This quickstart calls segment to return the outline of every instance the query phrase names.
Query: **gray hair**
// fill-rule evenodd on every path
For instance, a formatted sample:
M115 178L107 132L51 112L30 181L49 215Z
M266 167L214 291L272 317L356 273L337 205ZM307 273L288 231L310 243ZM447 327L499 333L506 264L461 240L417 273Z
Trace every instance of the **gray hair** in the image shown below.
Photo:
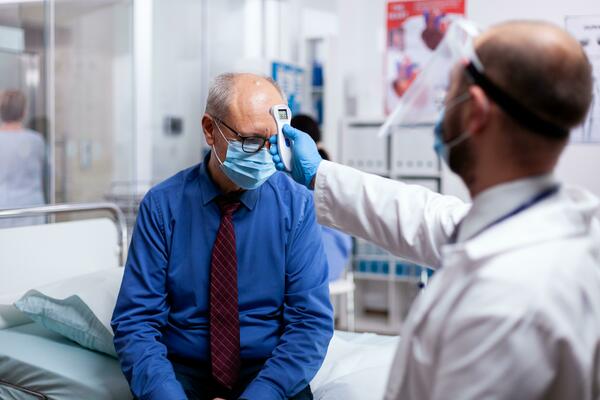
M224 119L228 114L231 100L233 93L235 80L246 73L224 73L217 76L214 80L209 90L206 104L205 113L220 119ZM267 76L255 75L257 79L264 79L276 88L281 95L285 102L287 102L286 96L276 81Z
M2 95L0 103L0 118L5 122L20 122L24 117L25 112L26 100L25 95L21 91L17 90L6 90Z

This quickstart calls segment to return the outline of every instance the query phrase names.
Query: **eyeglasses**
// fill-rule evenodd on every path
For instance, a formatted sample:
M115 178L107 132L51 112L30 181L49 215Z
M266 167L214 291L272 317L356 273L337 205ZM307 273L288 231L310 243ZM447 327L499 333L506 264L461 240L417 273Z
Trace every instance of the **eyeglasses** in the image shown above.
M228 125L223 121L215 117L212 117L217 121L222 124L232 132L238 137L242 144L242 150L247 153L256 153L262 149L265 145L269 139L262 136L255 135L251 136L244 136Z

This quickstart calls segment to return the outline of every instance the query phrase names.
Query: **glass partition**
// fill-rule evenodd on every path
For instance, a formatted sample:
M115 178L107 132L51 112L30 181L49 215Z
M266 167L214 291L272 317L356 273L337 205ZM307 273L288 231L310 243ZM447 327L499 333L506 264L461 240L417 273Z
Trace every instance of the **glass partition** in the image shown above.
M122 183L132 180L134 175L134 122L132 32L132 0L62 0L54 2L54 115L56 202L85 202L114 199L116 195L128 194L121 191Z
M132 5L133 0L71 0L39 1L0 1L0 96L8 91L17 91L26 97L26 111L22 124L24 129L31 129L40 133L45 141L46 166L43 178L44 202L88 202L128 197L128 184L134 178L134 127ZM28 205L16 201L14 204L0 204L1 209ZM1 121L0 129L6 131L6 121Z
M44 64L46 59L45 32L46 4L41 1L18 2L14 1L2 1L0 5L0 208L17 208L27 206L43 205L51 196L50 176L51 172L48 167L48 154L51 141L48 135L48 112L46 98L46 73ZM0 228L10 227L43 222L43 218L14 218L0 220Z

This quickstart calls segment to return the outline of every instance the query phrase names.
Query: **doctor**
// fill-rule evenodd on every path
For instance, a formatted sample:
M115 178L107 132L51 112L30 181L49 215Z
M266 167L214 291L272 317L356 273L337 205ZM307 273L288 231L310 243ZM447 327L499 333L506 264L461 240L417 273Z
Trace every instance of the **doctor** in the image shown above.
M440 268L425 293L417 299L406 321L395 360L390 373L386 399L600 399L600 226L594 215L598 212L599 200L585 190L559 184L552 172L568 140L569 130L583 120L591 100L591 67L579 44L559 27L539 22L508 22L494 27L475 38L473 56L454 65L443 113L435 130L436 151L465 182L473 200L472 205L421 188L371 175L321 159L313 142L302 132L287 126L283 133L293 142L293 178L312 189L319 223L371 240L393 253L422 264ZM275 146L270 146L277 167L283 168Z

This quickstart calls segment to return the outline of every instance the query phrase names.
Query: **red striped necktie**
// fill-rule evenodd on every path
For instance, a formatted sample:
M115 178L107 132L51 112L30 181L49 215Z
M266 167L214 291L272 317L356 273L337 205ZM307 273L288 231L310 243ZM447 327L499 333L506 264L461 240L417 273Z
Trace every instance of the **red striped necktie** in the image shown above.
M238 278L236 244L234 228L232 220L233 214L240 206L239 200L229 201L222 197L216 200L221 210L221 220L220 225L213 248L211 263L210 290L210 339L212 375L217 382L228 389L232 389L238 379L240 366L240 337L238 299Z

